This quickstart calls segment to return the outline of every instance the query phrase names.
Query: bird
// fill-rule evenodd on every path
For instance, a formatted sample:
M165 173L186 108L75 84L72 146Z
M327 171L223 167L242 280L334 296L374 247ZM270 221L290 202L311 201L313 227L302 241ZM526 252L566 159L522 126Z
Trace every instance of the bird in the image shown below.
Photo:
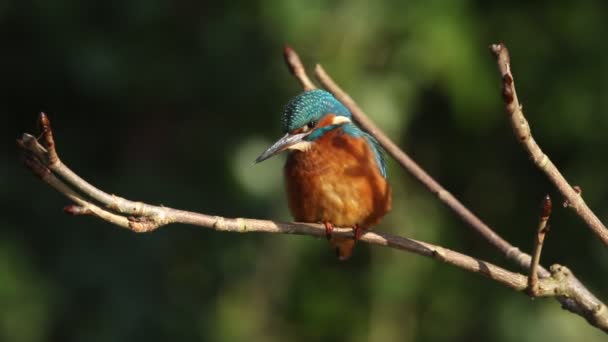
M284 135L257 158L254 163L259 163L284 151L288 151L284 172L288 204L291 213L296 221L311 223L323 223L327 237L340 260L345 260L351 257L356 242L365 231L378 224L391 209L392 199L392 191L388 182L384 152L374 137L364 131L355 124L351 113L344 105L330 93L321 89L305 90L291 99L283 110L281 124ZM352 227L354 238L332 236L333 227Z

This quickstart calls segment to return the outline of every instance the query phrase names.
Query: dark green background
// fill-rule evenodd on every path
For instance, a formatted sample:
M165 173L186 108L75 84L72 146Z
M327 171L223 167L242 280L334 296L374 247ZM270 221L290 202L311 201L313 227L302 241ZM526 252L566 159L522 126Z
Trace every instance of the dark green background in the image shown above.
M290 43L310 67L319 61L385 131L445 186L504 237L530 252L541 198L550 192L556 204L542 261L546 266L558 261L569 266L601 298L607 300L608 251L570 210L561 208L561 198L538 170L530 163L513 136L503 110L497 72L486 46L503 40L511 50L517 90L538 141L570 181L581 186L587 202L605 222L608 215L607 147L608 5L603 1L566 2L486 1L299 1L270 0L217 3L181 0L93 1L5 0L0 3L0 215L0 340L5 341L405 341L601 341L606 337L577 316L565 312L551 299L533 300L493 282L440 263L398 251L361 245L349 262L338 262L324 240L293 236L221 233L195 227L169 226L151 234L137 235L91 217L66 217L60 209L70 202L36 179L21 165L14 141L23 131L34 132L37 112L46 111L53 122L60 155L78 173L106 191L137 200L220 215L290 220L280 179L283 156L255 166L253 159L281 133L279 116L285 102L301 90L283 66L282 44ZM394 210L377 229L432 242L515 269L391 160L388 174L395 191Z

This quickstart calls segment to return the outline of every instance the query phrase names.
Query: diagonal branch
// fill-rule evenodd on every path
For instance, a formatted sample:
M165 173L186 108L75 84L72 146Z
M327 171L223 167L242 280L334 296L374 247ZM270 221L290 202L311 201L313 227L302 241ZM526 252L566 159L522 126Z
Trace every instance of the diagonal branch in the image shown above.
M376 126L350 96L336 84L320 65L316 66L315 75L319 82L348 108L357 122L369 133L375 137L382 146L404 169L411 174L442 202L467 224L483 237L509 259L524 269L530 269L532 259L530 255L523 252L502 238L427 173ZM537 274L542 278L555 276L557 272L565 272L566 276L560 278L566 277L576 284L574 294L580 297L576 300L571 299L572 294L562 295L556 293L556 297L564 309L584 317L590 324L608 332L608 314L605 305L600 301L582 285L569 269L559 265L553 265L550 272L539 264ZM285 49L285 62L290 70L304 70L304 73L293 73L301 84L307 84L308 77L297 53L291 49Z
M344 90L339 87L321 66L317 65L315 69L315 75L319 82L351 111L352 115L362 128L376 138L383 148L408 172L413 176L469 226L475 230L506 257L524 269L529 268L531 256L522 252L516 247L512 245L495 232L434 179L388 137L374 124L357 104ZM304 70L302 63L295 51L285 49L286 53L290 54L285 60L290 70ZM550 275L548 271L541 267L541 276L546 277ZM299 78L298 74L293 73L303 85L306 81ZM303 76L308 79L304 71Z
M289 46L285 44L283 54L284 59L290 73L299 81L301 85L304 90L312 90L316 88L308 76L305 69L298 56L296 52Z
M540 170L544 172L549 179L564 197L568 203L601 241L608 246L608 230L604 225L587 205L583 199L580 193L576 191L574 187L570 185L561 173L536 142L531 133L530 126L523 113L523 108L518 99L515 88L514 81L510 66L510 56L508 50L503 43L490 45L491 52L495 55L499 71L502 77L503 97L507 113L508 113L513 130L518 140L527 152L531 160Z

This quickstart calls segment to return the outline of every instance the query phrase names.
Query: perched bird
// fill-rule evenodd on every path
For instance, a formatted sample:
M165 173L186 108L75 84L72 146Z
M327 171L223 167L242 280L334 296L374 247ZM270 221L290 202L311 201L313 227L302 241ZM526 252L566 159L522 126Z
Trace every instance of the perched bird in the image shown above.
M290 151L284 168L289 208L296 221L307 222L319 222L324 224L327 236L340 259L344 260L350 257L355 244L365 229L377 224L391 210L391 188L387 182L385 163L383 153L376 140L353 123L351 114L348 109L331 94L326 91L317 89L303 92L290 100L283 111L282 126L285 135L264 152L256 160L257 164L285 150ZM333 226L342 227L353 227L355 239L332 237Z

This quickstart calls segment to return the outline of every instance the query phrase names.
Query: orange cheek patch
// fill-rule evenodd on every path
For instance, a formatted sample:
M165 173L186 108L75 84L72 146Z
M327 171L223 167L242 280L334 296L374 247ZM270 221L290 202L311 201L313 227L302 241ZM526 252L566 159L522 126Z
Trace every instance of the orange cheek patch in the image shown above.
M334 118L337 116L334 114L328 114L321 118L321 119L313 129L319 128L332 125L334 124ZM292 135L301 133L305 132L309 130L307 126L304 126L289 132Z
M294 130L289 132L292 135L298 134L304 132L304 127L299 127L301 128L298 128Z
M316 128L332 125L334 120L335 116L334 114L328 114L321 118L321 119L317 125Z

